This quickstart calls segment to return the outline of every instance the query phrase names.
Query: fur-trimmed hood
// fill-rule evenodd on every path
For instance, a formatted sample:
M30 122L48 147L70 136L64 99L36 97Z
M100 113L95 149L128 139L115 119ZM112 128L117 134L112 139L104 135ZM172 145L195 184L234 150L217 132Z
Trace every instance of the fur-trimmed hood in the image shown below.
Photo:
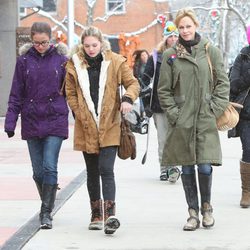
M67 45L64 45L66 44L60 42L60 43L54 45L50 45L53 46L57 49L57 53L60 55L64 55L67 56L69 51ZM19 55L23 55L28 52L29 49L33 46L32 43L26 43L20 47L19 50Z

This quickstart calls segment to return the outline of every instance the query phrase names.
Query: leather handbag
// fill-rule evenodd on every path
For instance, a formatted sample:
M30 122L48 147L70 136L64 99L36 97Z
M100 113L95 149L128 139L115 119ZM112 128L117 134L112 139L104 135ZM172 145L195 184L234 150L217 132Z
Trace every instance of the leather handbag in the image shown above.
M118 148L118 152L117 154L119 158L124 160L129 158L133 159L132 160L136 158L136 142L135 137L130 128L129 122L126 120L125 119L123 115L120 116L122 117L121 124L121 129L120 144Z
M235 109L242 109L243 107L243 105L237 103L231 102L229 104L222 115L216 120L218 130L220 131L224 131L229 130L235 127L237 124L239 120L239 112Z
M136 158L136 142L135 137L130 128L130 124L129 123L125 118L123 114L121 112L121 124L120 145L118 146L118 150L117 154L119 158L124 160L129 158L133 159L132 160ZM120 85L120 98L123 94L123 92L122 85Z
M217 127L219 131L226 131L231 129L235 127L239 121L239 113L240 111L243 107L244 106L240 104L235 102L229 102L229 103L227 107L223 113L216 121ZM211 75L212 81L214 81L213 73L213 69L211 59L208 52L209 42L206 46L206 52L207 60L208 62Z

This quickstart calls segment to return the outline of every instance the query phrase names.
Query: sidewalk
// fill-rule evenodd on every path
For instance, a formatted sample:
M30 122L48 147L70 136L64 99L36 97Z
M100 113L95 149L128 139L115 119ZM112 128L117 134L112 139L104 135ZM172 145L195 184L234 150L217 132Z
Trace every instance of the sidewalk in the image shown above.
M149 150L146 164L142 166L141 160L145 150L146 136L137 135L137 158L133 161L129 160L123 161L117 158L115 167L117 188L117 215L121 222L121 228L113 235L106 235L101 231L89 231L88 226L90 219L90 209L87 191L85 182L57 212L54 217L53 230L39 230L22 249L27 250L59 250L68 249L91 250L205 250L250 250L250 242L249 238L250 226L249 219L250 209L240 209L239 202L241 193L239 167L239 160L241 156L241 145L239 139L227 139L225 133L221 133L223 153L223 167L214 167L214 173L212 199L212 204L214 208L215 226L209 230L201 228L193 232L184 232L182 228L188 216L184 193L180 180L174 185L167 182L160 182L157 152L156 130L152 128L151 133ZM27 151L25 157L20 145L21 141L17 138L14 143L4 139L4 143L0 147L1 151L0 168L0 231L4 226L12 229L16 229L26 222L31 217L38 212L40 203L30 176L31 171ZM83 170L83 159L80 152L72 152L72 137L64 145L60 158L61 184L62 189ZM5 182L9 185L10 181L17 180L18 176L25 178L24 182L28 187L20 193L20 185L11 185L12 193L3 194L2 181L8 178ZM13 193L19 197L18 201L13 198ZM8 190L8 186L4 186L4 190ZM12 158L12 151L16 152ZM1 131L1 142L3 136ZM28 169L24 170L27 164Z
M4 131L4 119L2 116L0 119L0 198L0 247L30 219L40 210L40 199L35 185L32 178L32 170L26 141L21 140L20 129L20 123L18 123L15 136L9 139ZM70 124L70 139L64 141L62 147L59 159L58 169L59 175L59 185L61 189L58 194L77 176L84 170L83 158L81 154L72 150L73 144L72 140L73 124Z

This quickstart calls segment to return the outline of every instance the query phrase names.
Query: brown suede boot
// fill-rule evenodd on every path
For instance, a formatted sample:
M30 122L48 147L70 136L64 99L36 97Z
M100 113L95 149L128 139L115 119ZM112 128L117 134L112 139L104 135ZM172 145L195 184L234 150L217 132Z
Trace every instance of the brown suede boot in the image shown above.
M103 228L103 207L102 200L100 199L95 201L90 201L91 209L92 212L91 221L88 228L90 230L102 230Z
M120 223L118 219L115 216L115 202L110 200L106 200L105 202L104 200L104 230L105 234L112 234L120 227Z
M242 189L242 195L240 203L240 206L243 208L248 208L250 205L250 163L245 162L241 161L240 162L240 171L241 175Z

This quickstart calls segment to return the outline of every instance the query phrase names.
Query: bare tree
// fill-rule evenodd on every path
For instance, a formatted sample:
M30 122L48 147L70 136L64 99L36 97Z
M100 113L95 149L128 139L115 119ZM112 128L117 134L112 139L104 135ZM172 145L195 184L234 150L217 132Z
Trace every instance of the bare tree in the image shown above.
M183 6L189 6L196 10L197 15L200 21L200 27L199 31L203 36L208 38L211 42L220 48L223 53L224 62L226 67L234 60L239 51L246 43L246 38L245 31L248 23L250 23L250 2L243 0L210 0L202 2L195 0L189 0L185 2L177 0L172 0L172 9L176 8L170 12L175 13Z
M88 26L92 25L93 21L94 8L96 3L96 0L85 0L87 4L87 20L86 25Z

